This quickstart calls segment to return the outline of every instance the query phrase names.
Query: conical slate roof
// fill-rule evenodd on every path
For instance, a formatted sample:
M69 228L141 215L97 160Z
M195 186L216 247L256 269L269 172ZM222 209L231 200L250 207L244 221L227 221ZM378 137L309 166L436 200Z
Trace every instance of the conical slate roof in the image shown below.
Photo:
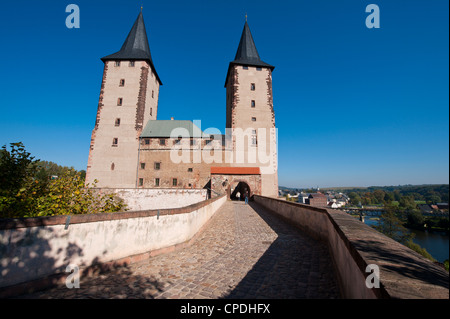
M111 55L109 55L101 59L104 62L113 60L114 61L128 60L129 61L147 61L151 66L160 84L162 85L161 81L157 73L152 60L148 39L145 26L142 12L140 12L135 22L122 47L121 50Z
M275 67L262 61L259 55L250 30L249 26L246 21L244 27L242 34L237 52L234 61L230 62L225 87L227 86L228 78L231 66L236 65L250 66L263 67L270 68L272 71Z
M235 58L235 60L230 63L252 66L261 66L271 68L273 69L274 67L262 61L261 60L255 45L249 26L247 22L245 22L244 28L239 45Z

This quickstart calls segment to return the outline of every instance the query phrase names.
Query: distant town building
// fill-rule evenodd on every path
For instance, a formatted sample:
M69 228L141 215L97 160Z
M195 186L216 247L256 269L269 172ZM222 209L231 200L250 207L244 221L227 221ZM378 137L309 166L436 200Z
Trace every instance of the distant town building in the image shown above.
M327 196L321 193L312 193L311 195L310 193L306 201L306 204L317 207L327 207L328 203Z

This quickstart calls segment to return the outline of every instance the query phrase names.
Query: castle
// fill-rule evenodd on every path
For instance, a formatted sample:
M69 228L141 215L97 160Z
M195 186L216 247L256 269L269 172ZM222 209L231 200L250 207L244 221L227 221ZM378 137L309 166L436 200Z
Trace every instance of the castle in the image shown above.
M96 179L98 188L149 189L207 189L210 196L227 193L230 198L245 194L249 196L255 194L274 197L278 196L277 150L277 135L273 105L272 74L274 67L261 60L246 20L235 58L229 65L225 83L226 93L226 134L212 134L202 131L195 121L157 120L159 94L162 83L152 59L142 12L141 10L120 51L100 59L105 63L96 120L92 135L87 169L86 182L93 183Z

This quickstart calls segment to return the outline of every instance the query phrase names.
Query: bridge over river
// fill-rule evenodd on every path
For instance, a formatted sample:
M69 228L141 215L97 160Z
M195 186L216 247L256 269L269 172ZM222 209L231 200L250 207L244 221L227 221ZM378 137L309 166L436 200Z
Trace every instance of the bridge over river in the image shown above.
M378 299L383 298L406 299L449 299L449 275L445 269L373 229L342 211L316 207L255 195L250 203L229 201L224 195L181 208L102 214L46 217L20 220L0 220L0 298L55 298L74 299L78 298L219 299L251 299L255 298L276 299ZM80 265L80 288L70 289L66 286L68 275L66 265Z

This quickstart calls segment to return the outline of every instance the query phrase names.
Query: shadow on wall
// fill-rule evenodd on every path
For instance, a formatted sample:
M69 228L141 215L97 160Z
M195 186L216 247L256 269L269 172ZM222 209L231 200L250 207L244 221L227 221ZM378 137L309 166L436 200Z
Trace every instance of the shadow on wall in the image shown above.
M277 234L276 238L247 274L229 294L224 299L252 299L256 298L273 299L339 299L340 295L335 273L328 250L326 245L307 236L294 226L289 224L256 203L250 201L250 205L271 229Z
M100 263L100 256L95 258L90 265L82 264L77 265L80 270L80 289L69 289L66 285L66 280L71 273L66 271L67 266L84 255L82 250L76 243L68 242L66 247L56 249L50 245L49 239L56 235L51 227L32 227L13 230L1 230L0 262L0 298L24 298L28 299L51 298L153 298L153 295L161 290L159 282L154 279L132 274L127 264ZM50 256L62 256L59 261ZM59 238L66 238L69 234L64 234ZM41 278L36 280L29 281L34 278Z

